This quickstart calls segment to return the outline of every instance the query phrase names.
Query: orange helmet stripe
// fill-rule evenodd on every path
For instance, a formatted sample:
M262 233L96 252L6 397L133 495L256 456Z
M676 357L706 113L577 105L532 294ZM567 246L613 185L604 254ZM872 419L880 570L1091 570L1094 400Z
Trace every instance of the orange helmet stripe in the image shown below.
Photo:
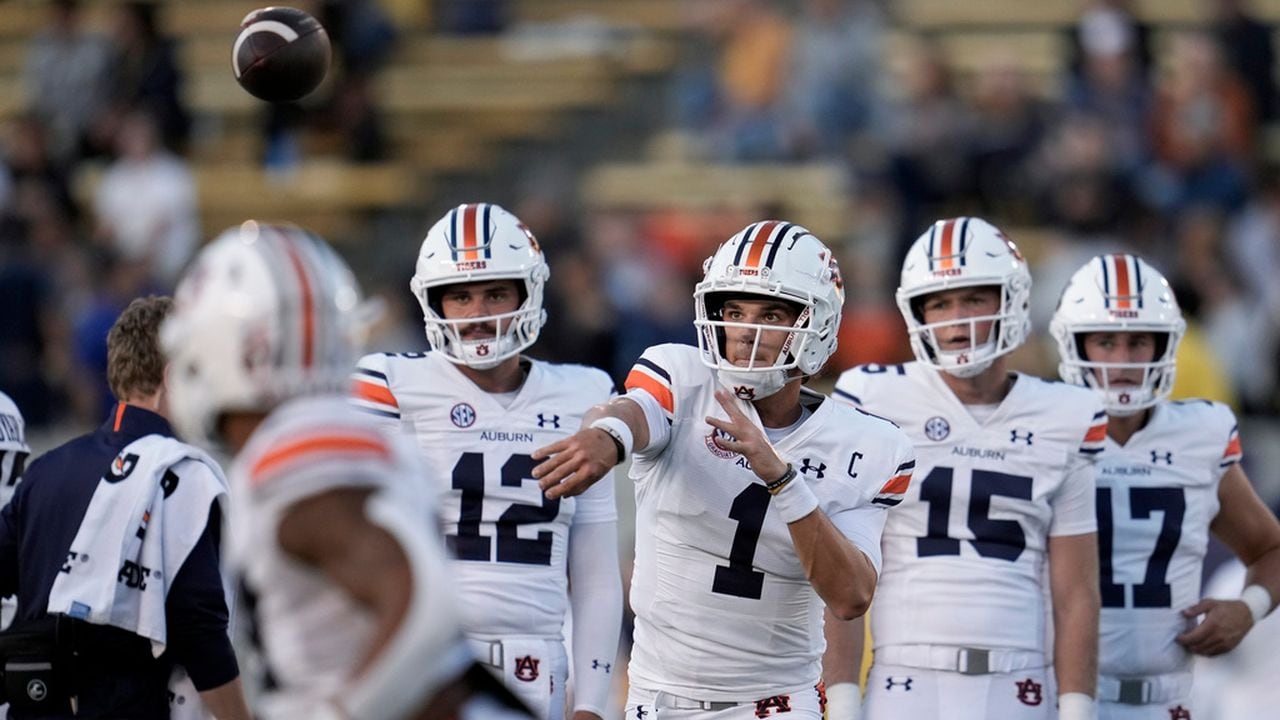
M760 225L751 241L751 244L745 267L758 268L766 246L775 228L782 223L779 221L767 221Z
M301 335L302 345L301 360L304 368L310 368L313 362L315 339L315 310L311 284L308 272L293 242L286 238L281 243L298 278L301 299L302 331Z

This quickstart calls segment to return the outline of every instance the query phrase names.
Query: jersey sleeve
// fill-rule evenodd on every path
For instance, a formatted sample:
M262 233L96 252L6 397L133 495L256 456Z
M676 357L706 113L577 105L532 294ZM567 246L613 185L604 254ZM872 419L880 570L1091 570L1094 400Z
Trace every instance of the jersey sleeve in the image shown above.
M1091 533L1097 531L1095 465L1089 458L1078 456L1069 458L1063 481L1055 492L1051 503L1053 514L1049 530L1049 536L1065 536Z
M840 375L832 392L832 397L841 402L856 407L862 407L863 405L861 381L865 378L865 373L861 372L858 366L845 371Z
M391 388L389 355L381 354L372 354L361 358L351 376L350 397L352 403L367 414L379 420L381 425L390 427L398 423L401 417L399 404Z
M396 474L397 456L388 438L376 427L335 422L331 423L316 422L306 425L293 427L274 436L248 459L242 469L247 479L249 493L254 502L285 507L308 497L341 487L383 487L387 478Z
M878 465L868 465L864 472L869 474L858 504L829 515L833 524L870 559L878 574L882 564L881 537L889 510L902 502L909 487L916 463L913 446L909 439L887 421L867 415L867 422L884 423L885 437L877 446L886 450Z
M1095 457L1103 451L1107 434L1107 417L1105 409L1097 409L1094 413L1090 423L1081 441L1078 451L1079 455L1087 457Z
M1229 407L1215 403L1215 408L1224 418L1224 424L1229 430L1226 434L1224 449L1218 463L1218 468L1223 474L1230 466L1242 462L1243 451L1239 434L1238 424L1234 414Z
M645 457L653 457L661 453L668 443L676 409L673 376L678 372L679 360L668 346L655 346L647 349L637 361L628 374L624 383L627 396L636 401L644 412L649 429L649 444L635 454Z

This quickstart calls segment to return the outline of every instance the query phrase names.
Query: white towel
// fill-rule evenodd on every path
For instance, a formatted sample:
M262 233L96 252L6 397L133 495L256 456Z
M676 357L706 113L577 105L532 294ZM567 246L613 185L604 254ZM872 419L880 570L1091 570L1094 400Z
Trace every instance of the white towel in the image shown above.
M61 572L55 580L47 609L49 613L63 613L94 624L114 626L150 639L155 657L163 653L167 639L165 602L171 582L204 531L213 502L222 502L224 515L228 484L216 462L202 451L169 437L150 435L135 441L121 451L96 489Z

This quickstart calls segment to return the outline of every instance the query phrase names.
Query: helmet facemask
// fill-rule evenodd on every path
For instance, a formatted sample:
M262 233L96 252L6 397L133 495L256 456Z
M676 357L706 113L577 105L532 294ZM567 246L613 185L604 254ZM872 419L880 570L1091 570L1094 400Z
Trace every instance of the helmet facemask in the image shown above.
M698 330L699 347L707 364L715 369L721 381L743 399L758 400L776 393L795 377L812 373L803 372L802 363L806 347L819 335L819 330L812 327L812 303L802 304L792 299L761 293L695 292L696 326ZM791 326L785 326L723 320L725 303L735 299L761 300L774 299L784 301L796 311L797 318ZM729 329L748 331L752 333L750 354L746 365L738 365L729 359L726 344ZM760 345L766 332L787 334L772 362L759 359Z
M899 308L907 322L910 341L915 356L921 364L960 378L975 377L988 369L997 358L1013 351L1025 340L1026 322L1025 296L1029 294L1029 287L1022 291L1011 283L1000 285L977 285L969 287L992 287L1000 292L1000 305L995 313L967 318L925 323L923 319L923 304L926 296L940 291L934 290L912 296L898 295ZM968 348L957 350L942 350L937 335L938 329L954 327L967 324L970 343ZM983 323L991 323L986 337L979 340L979 326Z
M515 311L492 315L452 319L443 318L439 296L440 290L445 286L425 287L415 279L412 288L423 310L426 335L432 350L440 353L451 362L480 370L493 368L510 358L517 356L535 343L546 318L541 299L542 282L532 283L523 277L510 278L486 278L477 282L505 279L515 280L522 296L520 304ZM480 324L493 324L494 337L468 340L463 337L463 329Z
M1064 379L1102 392L1107 413L1117 417L1130 416L1154 406L1171 395L1176 374L1175 351L1181 338L1181 331L1151 331L1156 339L1156 351L1152 362L1104 362L1088 360L1084 347L1084 337L1092 332L1112 332L1114 328L1100 328L1092 330L1077 330L1073 335L1072 352L1062 359L1059 370ZM1141 371L1141 379L1137 385L1122 384L1113 386L1110 377L1116 371ZM1137 328L1128 332L1142 332Z

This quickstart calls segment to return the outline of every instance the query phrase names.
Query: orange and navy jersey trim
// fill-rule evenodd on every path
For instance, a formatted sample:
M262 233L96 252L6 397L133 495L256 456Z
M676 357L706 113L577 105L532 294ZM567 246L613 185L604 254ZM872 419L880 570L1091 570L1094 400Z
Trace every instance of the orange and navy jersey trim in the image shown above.
M957 269L966 266L966 252L968 248L968 229L969 217L937 221L930 229L926 248L930 271Z
M903 501L916 465L915 460L910 460L899 465L894 474L880 489L871 503L889 507L894 507Z
M393 451L377 433L348 428L336 427L329 429L316 429L302 436L282 440L260 455L251 465L249 471L250 486L256 488L287 472L296 472L304 467L322 465L331 466L336 460L363 461L391 461Z
M1241 442L1238 431L1238 424L1232 427L1227 444L1220 462L1220 468L1226 468L1233 464L1239 463L1242 459L1243 454Z
M387 376L379 371L359 367L352 373L351 396L354 404L363 410L379 416L397 419L401 417L398 402L390 388Z
M1107 436L1107 416L1105 410L1095 413L1078 452L1087 455L1092 455L1102 452L1105 446L1105 440Z
M1110 254L1098 257L1102 272L1104 305L1107 309L1138 310L1143 308L1142 288L1143 280L1139 263L1133 255L1125 254Z
M752 223L742 234L742 239L734 256L733 264L740 268L772 268L782 242L796 225L775 220Z
M655 363L642 357L636 363L625 379L624 386L626 390L640 389L654 397L665 412L670 420L674 418L674 397L671 387L671 374Z
M449 212L449 241L453 263L491 259L492 255L491 247L493 239L491 216L493 206L487 203L462 205Z

